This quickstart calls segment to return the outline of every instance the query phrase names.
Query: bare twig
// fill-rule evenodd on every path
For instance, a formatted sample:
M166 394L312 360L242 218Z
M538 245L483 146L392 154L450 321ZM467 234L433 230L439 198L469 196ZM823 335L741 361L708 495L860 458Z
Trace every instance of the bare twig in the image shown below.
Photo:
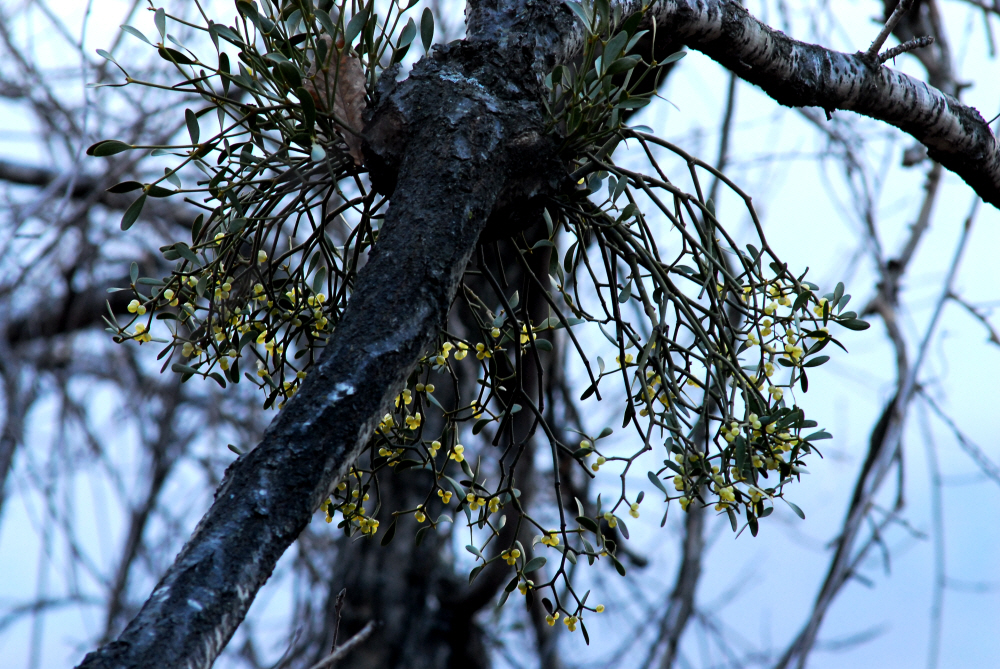
M341 616L344 604L344 600L346 595L346 588L343 588L338 594L335 601L335 623L333 639L331 652L335 652L337 649L337 644L339 633L339 629L341 621Z
M870 60L876 60L883 45L904 15L912 6L914 0L900 0L898 5L864 55Z
M348 640L341 646L337 648L326 658L318 663L314 664L310 669L328 669L332 667L352 650L359 645L369 637L375 629L375 625L374 621L369 621L361 630Z
M986 328L989 334L988 341L999 346L1000 346L1000 335L990 322L987 316L974 306L956 294L952 293L949 297L958 304L964 308L977 320Z
M932 410L950 429L961 447L973 460L978 465L985 475L996 483L1000 485L1000 466L993 462L980 447L973 442L961 431L957 425L927 393L921 392L921 396Z
M904 53L929 46L934 43L934 37L928 36L923 36L908 41L890 49L878 56L878 62L882 64Z
M920 421L930 474L934 556L934 581L932 595L931 618L928 636L928 648L927 669L937 669L940 657L941 635L946 578L946 558L944 528L944 514L942 494L942 479L935 445L926 412L920 412Z

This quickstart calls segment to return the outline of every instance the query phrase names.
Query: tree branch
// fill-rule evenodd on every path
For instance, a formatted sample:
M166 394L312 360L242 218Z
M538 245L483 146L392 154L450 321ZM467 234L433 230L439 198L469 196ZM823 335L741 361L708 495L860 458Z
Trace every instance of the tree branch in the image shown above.
M985 202L1000 207L1000 146L980 113L946 94L907 75L872 62L861 52L852 55L797 41L763 24L733 0L665 0L648 8L649 20L657 22L657 28L678 35L689 46L706 54L745 80L758 86L780 104L788 106L819 106L829 113L835 110L849 110L884 122L908 133L926 146L930 157L965 180ZM636 0L622 3L626 16L639 5Z

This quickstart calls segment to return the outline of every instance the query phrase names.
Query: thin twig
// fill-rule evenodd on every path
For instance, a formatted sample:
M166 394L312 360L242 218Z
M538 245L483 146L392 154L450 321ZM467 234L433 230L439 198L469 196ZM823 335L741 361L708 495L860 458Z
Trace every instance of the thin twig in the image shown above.
M973 442L961 431L957 425L928 394L921 392L921 396L932 410L950 429L961 447L976 463L985 475L996 483L1000 485L1000 466L993 462L980 447Z
M901 0L878 35L869 47L868 51L864 54L868 59L873 61L877 60L879 52L887 39L904 15L912 6L914 0Z
M1000 346L1000 335L989 321L986 315L981 312L973 305L969 303L953 292L949 297L954 301L964 308L976 319L982 323L989 333L988 341L999 346Z
M347 654L371 635L375 628L375 621L369 621L361 630L348 640L341 646L337 648L325 659L313 665L310 669L328 669L332 667Z
M337 649L337 644L339 633L339 628L341 621L341 616L347 589L343 588L338 594L335 600L335 613L336 619L331 652L335 652Z
M890 49L878 56L878 62L882 64L904 53L929 46L934 43L935 39L931 36L922 36L908 41Z

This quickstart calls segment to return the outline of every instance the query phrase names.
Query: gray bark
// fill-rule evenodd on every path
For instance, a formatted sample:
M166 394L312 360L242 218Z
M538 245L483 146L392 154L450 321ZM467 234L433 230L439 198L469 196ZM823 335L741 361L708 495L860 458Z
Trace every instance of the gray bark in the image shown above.
M691 47L703 52L745 80L758 86L779 103L788 106L818 106L831 113L835 110L853 111L887 123L908 133L927 147L929 156L962 178L989 204L1000 207L1000 146L980 113L948 94L910 76L870 61L861 53L847 54L800 42L766 26L733 0L664 0L649 7L650 19L657 21L657 29L671 31ZM626 10L638 6L637 2L622 3Z

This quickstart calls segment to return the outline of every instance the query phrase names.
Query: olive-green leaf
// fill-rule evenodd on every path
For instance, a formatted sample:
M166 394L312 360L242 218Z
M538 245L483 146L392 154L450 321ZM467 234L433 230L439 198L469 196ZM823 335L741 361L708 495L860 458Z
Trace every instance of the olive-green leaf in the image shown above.
M814 367L822 365L830 359L830 356L824 355L820 355L812 358L803 364L803 367Z
M624 566L616 557L614 554L609 553L609 556L611 559L617 572L622 576L626 576L626 570Z
M430 8L425 8L422 13L420 31L422 44L425 51L429 51L433 43L434 27L434 18Z
M136 148L133 146L117 140L103 140L92 145L86 151L87 155L99 157L105 157Z
M195 61L176 49L165 47L158 47L158 53L162 59L182 65L191 65L195 63Z
M144 193L131 204L123 216L121 222L121 231L127 231L136 222L143 208L147 195Z
M345 43L347 46L351 46L354 40L360 33L367 20L367 11L361 11L353 16L350 21L349 21L345 30Z
M165 10L162 8L158 8L154 14L154 23L161 38L161 40L165 38L166 29L165 24L166 19L165 14Z
M840 325L848 329L856 331L862 331L869 328L870 324L859 319L849 319L847 320L838 321Z
M527 563L522 570L523 573L529 573L537 570L546 564L546 558L541 556L536 556Z
M195 146L199 143L200 129L196 114L190 109L185 109L185 119L187 127L192 142Z
M380 542L381 546L387 546L393 539L395 534L396 526L396 519L394 518L388 529L387 529Z
M168 197L175 194L176 191L154 185L150 185L145 188L146 192L150 197L159 198Z
M144 34L135 28L129 25L120 25L121 29L126 32L140 39L144 42L152 46L152 43L146 38Z
M799 516L803 520L805 519L805 515L803 511L796 505L788 500L784 500L791 508L795 514Z
M137 181L123 181L105 190L110 193L119 194L126 193L143 188L143 184Z

